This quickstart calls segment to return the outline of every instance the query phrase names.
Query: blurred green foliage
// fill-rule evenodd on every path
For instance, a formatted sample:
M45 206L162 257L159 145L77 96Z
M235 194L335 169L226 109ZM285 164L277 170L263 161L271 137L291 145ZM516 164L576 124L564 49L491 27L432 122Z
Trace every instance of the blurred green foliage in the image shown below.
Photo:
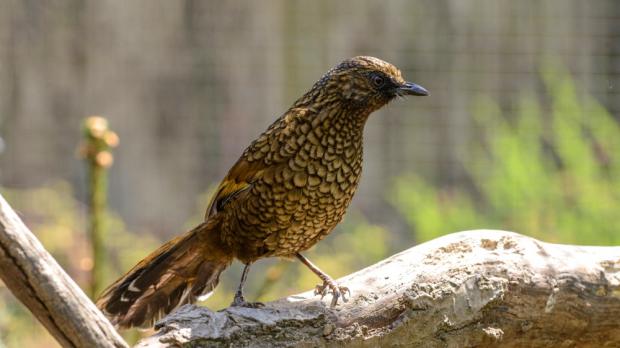
M440 188L417 176L411 175L399 178L392 193L394 206L405 216L417 241L425 241L455 231L484 228L511 230L552 242L579 244L614 245L620 244L620 224L617 219L620 212L620 128L617 121L596 101L587 95L578 93L569 74L549 64L542 74L546 93L538 98L523 96L516 106L514 114L507 114L494 102L482 97L475 103L473 113L484 134L472 145L471 156L463 161L471 183L467 188Z

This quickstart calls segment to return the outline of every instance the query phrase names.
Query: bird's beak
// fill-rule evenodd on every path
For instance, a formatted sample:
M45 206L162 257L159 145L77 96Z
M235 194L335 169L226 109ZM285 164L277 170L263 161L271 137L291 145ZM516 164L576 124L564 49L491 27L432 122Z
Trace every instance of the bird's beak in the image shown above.
M423 87L414 83L410 82L406 82L398 88L398 90L399 94L403 95L424 96L428 96L429 92Z

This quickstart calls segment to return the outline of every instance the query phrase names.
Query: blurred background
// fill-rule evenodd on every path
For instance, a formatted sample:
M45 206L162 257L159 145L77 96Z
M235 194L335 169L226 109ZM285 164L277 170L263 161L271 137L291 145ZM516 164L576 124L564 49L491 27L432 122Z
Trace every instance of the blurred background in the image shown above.
M83 136L82 119L94 114L105 116L120 139L108 177L108 205L103 226L105 244L104 285L109 283L159 244L200 222L212 191L246 146L330 68L351 55L372 55L396 64L407 78L430 90L431 97L397 100L371 117L365 129L365 166L360 187L347 216L334 233L307 254L311 259L334 277L342 276L421 242L455 231L484 228L512 230L551 242L579 244L612 245L620 243L620 49L620 2L611 0L550 0L284 1L55 1L51 2L0 0L0 191L62 265L87 290L91 284L92 256L88 234L88 166L76 153ZM317 278L298 263L269 259L252 268L247 293L248 299L266 301L313 287ZM0 282L0 347L55 347L55 343ZM239 264L229 270L207 305L216 310L229 304L240 274ZM141 334L130 331L127 339L134 340Z

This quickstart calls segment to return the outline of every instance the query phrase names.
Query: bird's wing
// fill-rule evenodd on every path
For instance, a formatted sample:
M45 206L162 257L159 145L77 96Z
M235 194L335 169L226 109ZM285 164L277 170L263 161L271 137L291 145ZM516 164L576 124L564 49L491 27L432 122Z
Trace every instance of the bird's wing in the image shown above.
M222 209L230 200L236 197L241 193L251 188L253 183L262 173L264 165L259 161L253 162L248 162L243 156L231 169L226 177L222 181L219 186L216 193L212 199L207 210L205 218L208 218L212 216Z
M205 218L209 218L222 209L230 201L251 188L253 183L259 180L262 176L276 171L278 167L286 164L293 152L280 151L280 147L285 146L287 142L295 139L294 131L298 125L306 120L313 111L306 108L295 108L290 110L276 121L257 139L253 142L230 170L219 186L215 195L211 201L207 210ZM268 162L262 160L271 154Z

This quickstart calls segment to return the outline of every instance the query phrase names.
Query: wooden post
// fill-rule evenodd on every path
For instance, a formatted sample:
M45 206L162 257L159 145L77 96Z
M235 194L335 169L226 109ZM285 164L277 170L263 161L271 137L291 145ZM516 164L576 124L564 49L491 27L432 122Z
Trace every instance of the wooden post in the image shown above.
M105 283L103 267L105 260L104 233L105 229L105 216L107 208L107 171L114 161L110 149L118 145L118 136L110 130L106 119L99 116L91 116L85 120L83 129L84 139L79 151L82 158L84 158L88 166L88 196L89 218L89 234L92 250L92 262L90 292L91 298L95 298Z

